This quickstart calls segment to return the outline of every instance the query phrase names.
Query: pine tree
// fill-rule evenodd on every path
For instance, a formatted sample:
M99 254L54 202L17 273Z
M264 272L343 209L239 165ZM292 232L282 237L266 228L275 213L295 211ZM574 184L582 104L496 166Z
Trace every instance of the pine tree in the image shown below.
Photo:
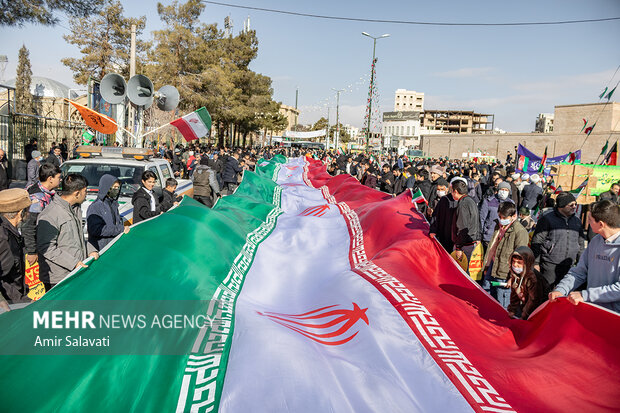
M2 1L2 13L0 13L0 26L22 26L26 23L32 23L46 25L56 25L59 21L55 14L61 12L70 17L85 17L100 10L104 0L71 0L23 1L13 0L11 1Z
M32 73L30 60L29 59L29 51L24 44L19 50L16 83L16 89L15 93L16 107L15 109L17 113L34 114L34 101L33 96L30 91Z
M137 28L136 33L136 55L137 73L141 73L140 66L145 57L149 44L138 39L145 27L147 17L129 18L123 16L124 9L119 0L111 0L106 2L105 7L100 13L87 18L76 19L71 22L71 33L62 37L68 42L80 48L81 58L64 58L60 61L72 70L76 83L85 85L90 77L101 79L108 73L118 73L127 78L129 74L130 54L131 26L135 24Z

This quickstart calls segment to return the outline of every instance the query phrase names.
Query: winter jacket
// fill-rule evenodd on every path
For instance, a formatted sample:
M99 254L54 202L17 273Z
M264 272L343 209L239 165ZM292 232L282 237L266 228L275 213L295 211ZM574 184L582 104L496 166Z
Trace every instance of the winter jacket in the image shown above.
M32 203L29 208L29 212L22 225L21 232L24 238L25 252L27 254L37 254L36 233L37 220L39 215L52 200L55 195L55 191L49 191L42 186L40 182L38 182L27 189Z
M380 178L379 181L379 189L384 192L387 193L392 194L394 191L394 176L392 172L388 171L389 172L382 173Z
M374 189L377 187L377 178L372 174L367 171L364 174L361 181L360 181L363 185L368 187Z
M423 180L421 181L415 181L414 186L413 184L412 190L414 193L419 189L422 193L426 200L430 202L432 186L431 182L427 180Z
M45 162L48 163L53 164L59 167L62 165L62 157L58 157L52 153L46 158Z
M214 194L219 194L220 190L215 174L215 171L211 168L205 165L198 165L195 170L193 175L193 179L194 195L198 196L209 197L213 198Z
M459 200L452 223L452 230L451 234L455 249L460 250L463 246L470 245L480 240L480 226L479 215L477 206L472 198L466 195Z
M580 220L574 215L567 217L563 216L556 208L552 211L543 215L537 223L531 243L531 247L534 253L537 264L549 263L554 264L568 264L572 265L583 251L585 243L585 235Z
M81 210L79 205L71 205L60 196L54 196L51 202L38 216L36 238L40 266L39 275L42 282L56 284L66 277L76 266L78 262L85 260L90 252L95 250L91 245L86 243L83 231Z
M585 252L581 255L578 265L570 269L555 289L565 295L577 288L587 281L587 289L580 291L584 301L598 304L613 311L620 313L620 236L609 242L600 235L596 235L590 242Z
M522 246L515 249L514 253L509 258L510 263L512 260L512 256L520 256L524 262L524 270L520 275L516 274L511 270L508 283L511 289L510 302L507 309L511 316L516 316L520 313L520 319L527 320L534 310L540 306L547 299L546 282L539 272L533 268L534 262L534 257L531 249Z
M453 251L452 232L452 224L458 203L452 196L452 194L448 194L440 198L433 212L430 224L430 232L435 233L440 244L449 252Z
M620 201L620 197L611 190L604 192L600 194L599 200L609 200L619 205Z
M31 187L29 186L33 185L39 181L39 175L40 163L36 159L32 159L28 162L27 167L27 180L26 187Z
M173 193L170 192L164 188L162 192L162 196L160 200L160 208L162 212L166 212L174 206L174 202L178 202L180 201L182 197L178 196L177 196Z
M243 170L238 161L235 157L231 156L226 161L222 175L223 181L225 183L238 183L237 177L239 173Z
M510 196L516 206L519 206L521 203L521 199L520 192L518 188L515 184L513 180L507 183L509 183L511 187L511 192Z
M522 200L520 206L533 210L542 198L543 192L541 187L533 183L529 183L531 184L525 186L522 191L521 196Z
M393 192L396 196L400 194L404 191L405 187L405 183L406 183L403 175L402 174L398 176L393 176L394 183L393 188Z
M144 186L141 186L140 189L135 192L132 198L133 210L133 222L134 224L149 218L154 217L160 214L161 210L159 203L158 197L153 194L153 197L155 201L155 207L153 211L151 204L151 197Z
M516 248L523 246L527 246L529 241L529 235L525 229L517 219L509 226L501 239L499 239L501 234L499 224L496 218L495 227L484 262L485 262L485 268L492 265L491 276L502 279L507 279L510 274L510 258ZM497 241L494 257L491 258L489 253Z
M469 178L466 178L468 186L468 196L470 196L478 206L482 199L483 198L482 189L479 183L473 179Z
M0 292L5 299L11 302L18 302L29 301L26 295L27 291L25 283L25 259L23 239L16 228L3 216L0 216L0 267L1 271L0 278Z
M119 212L119 205L116 199L112 199L107 195L111 187L119 179L109 174L105 174L100 178L97 199L88 207L87 214L87 220L88 242L97 250L101 250L115 237L123 232L124 228L123 221Z
M498 208L501 202L512 202L512 198L508 198L504 201L500 200L497 195L493 195L493 196L485 198L482 203L480 209L480 226L482 234L482 241L486 242L490 242L495 230L496 222L498 219Z

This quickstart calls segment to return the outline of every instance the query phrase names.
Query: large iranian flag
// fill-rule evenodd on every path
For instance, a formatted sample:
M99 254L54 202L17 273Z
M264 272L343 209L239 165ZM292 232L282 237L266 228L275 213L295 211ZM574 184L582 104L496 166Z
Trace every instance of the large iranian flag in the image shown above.
M428 232L428 225L412 206L410 192L394 198L365 187L348 175L328 176L321 161L277 158L258 162L257 173L246 172L239 189L209 210L188 198L170 212L135 226L129 234L121 237L88 268L72 275L40 300L26 308L1 315L0 405L3 411L53 412L57 411L234 412L460 412L617 411L620 407L620 352L620 316L590 304L571 305L564 299L542 308L527 321L511 319L500 306L464 274ZM124 327L132 339L110 332L110 347L61 350L33 348L33 340L42 335L66 336L62 329L33 331L33 314L78 305L61 300L80 300L79 308L95 308L95 313L109 311L119 314L144 313L147 320L153 318L145 303L160 310L173 301L184 302L184 311L213 321L199 328L136 328ZM80 336L96 332L82 327Z

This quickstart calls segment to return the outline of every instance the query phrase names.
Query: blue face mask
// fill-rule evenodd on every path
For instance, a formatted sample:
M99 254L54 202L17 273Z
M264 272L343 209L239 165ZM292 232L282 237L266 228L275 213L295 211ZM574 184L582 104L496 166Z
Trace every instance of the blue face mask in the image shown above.
M523 268L521 267L522 268L517 268L514 266L512 266L512 269L515 274L521 274L523 272Z
M511 223L511 219L499 219L499 221L500 225L505 226L509 225Z

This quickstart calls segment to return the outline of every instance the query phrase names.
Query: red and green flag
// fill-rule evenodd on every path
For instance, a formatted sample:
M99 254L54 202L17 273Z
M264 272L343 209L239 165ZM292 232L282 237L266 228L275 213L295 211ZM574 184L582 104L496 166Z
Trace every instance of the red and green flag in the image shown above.
M420 203L424 203L428 205L428 201L425 198L421 190L419 188L414 192L410 187L410 190L412 194L412 198L411 202L416 204Z
M517 169L518 169L524 172L527 172L529 165L529 159L528 157L524 155L520 155L519 157Z
M182 135L186 141L189 141L202 138L208 134L212 124L212 120L210 115L206 108L203 107L169 123L176 127Z
M601 151L600 156L605 155L607 151L608 147L609 140L607 140L604 146Z
M617 140L607 154L604 160L603 161L602 165L618 165L617 161L618 159L618 143Z
M586 128L585 128L584 132L588 137L591 134L596 125L596 123L594 123L594 124Z
M544 168L545 170L548 155L547 154L548 147L546 145L545 150L545 151L542 159L540 165L538 172L540 173L544 172Z

